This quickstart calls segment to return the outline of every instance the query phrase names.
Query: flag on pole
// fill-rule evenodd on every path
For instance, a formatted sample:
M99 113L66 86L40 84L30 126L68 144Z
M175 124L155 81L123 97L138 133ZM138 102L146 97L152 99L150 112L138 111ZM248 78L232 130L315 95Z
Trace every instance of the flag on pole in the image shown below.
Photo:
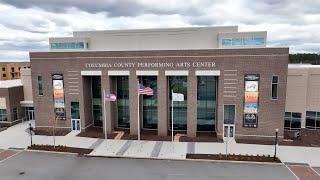
M153 95L153 89L149 88L151 87L146 87L144 86L140 83L138 83L138 94L146 95L151 96Z
M172 92L172 101L184 101L184 95L180 93L176 93Z
M114 94L105 94L105 101L109 102L114 101L116 101L116 95Z

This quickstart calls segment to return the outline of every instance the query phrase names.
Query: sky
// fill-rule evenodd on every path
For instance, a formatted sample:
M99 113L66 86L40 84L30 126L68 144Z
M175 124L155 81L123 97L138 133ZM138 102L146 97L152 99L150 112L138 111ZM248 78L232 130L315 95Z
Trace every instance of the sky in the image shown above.
M320 53L320 0L0 0L0 61L29 61L29 51L48 51L49 48L48 37L59 37L72 36L72 31L93 30L129 29L144 28L193 27L205 26L238 25L240 31L268 31L268 39L267 44L271 47L290 47L290 53Z

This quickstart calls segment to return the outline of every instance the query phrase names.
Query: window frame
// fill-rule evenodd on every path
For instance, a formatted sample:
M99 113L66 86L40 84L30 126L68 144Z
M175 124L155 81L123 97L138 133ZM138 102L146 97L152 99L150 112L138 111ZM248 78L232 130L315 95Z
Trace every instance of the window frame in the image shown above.
M279 95L278 91L279 93L279 76L277 75L273 75L271 79L271 100L278 100ZM273 96L273 85L276 85L276 97ZM273 82L273 78L276 77L277 77L277 82L275 83Z
M41 75L38 75L37 78L37 84L38 96L43 96L44 95L43 90L43 79ZM40 81L39 79L40 77ZM41 86L41 90L40 88Z
M197 111L196 116L196 120L197 132L215 132L217 127L216 128L217 120L217 85L218 81L216 76L207 76L203 75L205 76L199 76L195 77L197 78L197 105L196 107ZM198 113L204 113L198 110L202 106L199 106L201 101L205 102L204 111L205 109L206 114L205 116L213 119L213 125L208 125L213 127L212 128L205 129L201 129L203 125L202 124L198 124L199 119L200 121L201 114ZM205 100L201 98L199 98L199 90L204 91L206 97L211 94L213 98L211 99L207 99ZM199 84L201 79L202 77L206 83L205 82L205 87L201 89L201 85ZM210 112L209 110L211 109L215 111L212 111L212 117L209 117ZM210 107L210 101L212 101L213 102L212 107ZM210 85L214 85L213 89L210 88ZM213 93L208 91L211 90L213 91ZM212 84L209 83L214 83Z
M19 119L18 116L18 109L19 108L15 107L12 109L12 113L13 121L15 121Z
M235 125L236 123L236 114L237 116L236 112L237 114L236 104L223 104L223 124L226 125ZM225 111L225 106L234 106L234 120L233 124L225 124L225 113L224 115Z
M285 124L286 118L287 118L285 114L284 118L284 128L285 130L294 131L301 130L302 113L298 112L284 112L286 113L290 113L290 127L286 127ZM293 116L291 116L295 113L300 114L300 128L292 128L292 123L293 119L299 119L297 118L293 118Z
M320 112L314 111L306 111L306 119L305 118L306 122L306 126L304 126L308 129L312 129L315 130L320 129L320 126L317 126L317 122L319 118L320 121ZM314 127L310 126L307 126L307 119L309 118L314 119ZM307 116L308 112L314 112L315 114L315 116L308 116L308 114Z
M8 114L7 109L0 109L0 115L1 119L0 117L0 122L7 122L8 120ZM1 118L4 116L5 117L5 120L3 120L4 118Z

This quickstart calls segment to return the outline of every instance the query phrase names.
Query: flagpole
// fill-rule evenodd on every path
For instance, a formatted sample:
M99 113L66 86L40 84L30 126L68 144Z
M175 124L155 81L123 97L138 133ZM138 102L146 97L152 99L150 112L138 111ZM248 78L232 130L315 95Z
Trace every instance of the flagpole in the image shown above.
M140 100L139 95L139 89L138 91L138 114L137 112L138 116L138 124L137 122L138 126L138 140L140 140L140 113L139 110L140 112L139 108L140 110L139 105L140 105L139 98Z
M174 135L173 130L173 89L172 91L172 99L171 103L172 109L171 117L172 121L171 124L172 122L172 128L171 126L172 130L171 134L172 138L172 143L174 140L174 138L173 133Z
M105 135L105 139L107 139L107 126L106 123L107 125L106 120L106 102L104 101L106 101L105 97L106 99L105 94L105 89L103 90L104 96L104 100L103 98L104 104L104 121Z

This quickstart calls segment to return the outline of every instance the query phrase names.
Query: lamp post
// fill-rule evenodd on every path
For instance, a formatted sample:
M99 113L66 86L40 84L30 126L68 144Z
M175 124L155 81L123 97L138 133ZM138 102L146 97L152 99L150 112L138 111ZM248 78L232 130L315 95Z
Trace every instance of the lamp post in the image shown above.
M29 123L29 127L30 135L31 147L33 143L32 140L32 136L33 128L31 124L32 123Z
M279 129L276 129L275 143L275 148L274 157L274 161L276 161L277 152L278 138L278 133Z

